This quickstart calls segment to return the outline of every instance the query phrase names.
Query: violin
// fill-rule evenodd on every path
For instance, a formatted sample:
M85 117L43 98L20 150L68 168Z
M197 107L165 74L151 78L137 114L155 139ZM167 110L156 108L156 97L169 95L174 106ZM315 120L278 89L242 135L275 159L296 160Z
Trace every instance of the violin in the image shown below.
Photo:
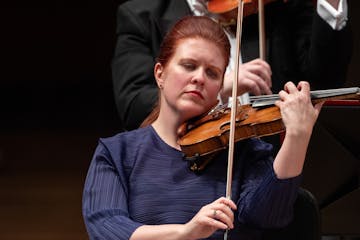
M199 118L193 119L183 124L179 130L181 134L178 142L184 155L184 159L190 162L190 168L194 171L201 171L211 159L218 153L228 147L229 141L230 119L231 108L225 105L214 108L205 115ZM270 95L254 96L250 97L251 103L246 105L238 105L236 114L235 133L235 142L254 137L260 137L277 134L285 131L285 127L282 121L280 109L274 105L275 101L279 99L278 94ZM351 99L360 100L360 88L354 87L352 88L345 88L325 90L310 91L313 104L321 101L334 100L347 100Z
M237 8L238 6L238 0L209 0L207 4L208 11L212 13L220 14L229 12ZM244 7L243 11L243 15L244 17L252 15L257 13L259 8L258 4L258 0L243 0ZM264 5L277 1L278 0L264 0ZM288 0L283 0L286 1Z

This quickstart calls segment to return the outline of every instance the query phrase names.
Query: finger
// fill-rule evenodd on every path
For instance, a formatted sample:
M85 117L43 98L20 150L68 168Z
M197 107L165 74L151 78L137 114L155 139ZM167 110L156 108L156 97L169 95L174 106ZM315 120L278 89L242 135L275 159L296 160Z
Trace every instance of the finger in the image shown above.
M218 202L220 203L215 203L213 207L214 211L213 214L214 218L218 219L225 223L225 224L229 226L229 228L233 228L234 214L230 206L225 204L226 203ZM228 203L231 205L235 205L232 207L236 207L237 206L233 203Z
M228 225L223 222L222 221L215 218L214 217L214 216L210 214L210 217L209 215L206 221L206 225L207 224L212 227L218 229L228 229Z
M232 228L235 226L233 225L234 219L234 215L233 210L236 210L237 208L236 204L230 199L222 197L221 197L217 203L215 204L214 208L218 210L220 214L218 215L219 219L225 223L230 227L228 228Z
M280 100L283 101L286 99L289 94L284 90L281 90L278 95L279 95Z
M271 82L271 79L266 79L268 80L264 79L261 75L259 76L255 76L257 75L253 76L254 81L257 85L259 89L260 88L261 93L259 94L272 94L271 88L271 84L269 86L268 82L270 81Z
M249 87L249 92L253 93L255 95L268 94L272 94L272 92L268 84L259 76L253 73L249 72L247 75L248 82L247 84Z
M259 59L259 64L261 65L263 70L267 72L266 73L269 77L270 79L272 74L271 66L265 61L261 59Z
M244 92L250 92L255 95L259 95L261 94L261 90L257 83L257 81L261 81L259 76L256 75L250 72L246 72L243 76L239 76L238 84L238 88L239 92L243 91Z
M254 69L249 71L254 74L260 78L268 87L271 87L272 86L271 75L266 69L262 68L258 69Z
M272 86L271 74L271 70L266 68L264 69L265 68L261 69L260 70L259 75L263 80L266 84L267 86L271 88Z
M256 80L252 79L247 79L247 83L246 83L248 91L246 92L249 92L255 95L261 95L262 91L260 86L257 82Z
M322 101L316 104L315 105L314 107L317 113L317 116L319 114L321 110L323 105L325 102L326 101Z
M231 229L234 228L233 219L234 219L233 214L230 210L231 214L229 215L225 212L222 210L214 210L213 214L213 218L220 221L226 225L226 227ZM229 207L228 209L230 209Z
M299 92L298 91L298 90L296 86L295 86L293 82L287 82L284 87L284 90L289 93Z
M275 104L275 106L279 107L280 109L282 104L283 104L280 100L276 100L274 104Z
M267 86L270 88L272 87L272 82L271 75L264 75L266 76L262 75L261 76L264 80Z
M231 226L233 223L234 217L234 213L231 208L226 205L223 204L221 208L220 207L220 211L224 214L223 215L227 217L229 222L230 222Z
M262 93L267 95L271 95L272 93L271 88L267 85L266 85L262 86L261 90L262 88Z
M222 210L218 209L219 204L222 204L220 203L216 203L217 206L213 206L208 214L208 218L213 219L209 222L213 224L211 225L217 228L226 229L232 224L232 221L227 219L226 214L223 213Z
M297 88L301 91L306 92L310 92L310 84L308 82L304 81L300 81L298 84Z
M215 201L223 204L224 204L234 210L238 209L237 208L236 204L230 199L229 198L221 197Z
M261 67L267 70L269 75L272 75L272 73L270 65L265 61L259 58L253 60L249 62L248 61L249 65L258 65L263 66Z
M232 208L228 205L224 203L217 203L212 207L215 209L220 211L226 215L232 218L233 218L233 213ZM236 207L236 206L237 205L233 206Z
M271 69L269 64L266 62L260 59L257 59L245 64L244 63L244 68L250 72L257 75L257 76L261 77L264 82L270 87L272 87L271 75L272 75Z

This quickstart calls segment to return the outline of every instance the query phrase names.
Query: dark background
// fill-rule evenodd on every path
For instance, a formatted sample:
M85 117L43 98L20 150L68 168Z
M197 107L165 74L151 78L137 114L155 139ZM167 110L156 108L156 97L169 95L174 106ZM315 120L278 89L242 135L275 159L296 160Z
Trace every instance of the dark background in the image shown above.
M14 1L10 3L0 5L0 57L1 61L0 84L0 239L87 239L81 215L81 200L82 188L87 169L98 138L112 135L121 130L113 99L110 65L115 43L116 6L123 1L74 1L56 0L43 3L31 1L25 2ZM360 66L360 15L360 1L350 0L350 20L352 25L354 40L354 49L352 61L349 67L347 86L360 86L359 72Z

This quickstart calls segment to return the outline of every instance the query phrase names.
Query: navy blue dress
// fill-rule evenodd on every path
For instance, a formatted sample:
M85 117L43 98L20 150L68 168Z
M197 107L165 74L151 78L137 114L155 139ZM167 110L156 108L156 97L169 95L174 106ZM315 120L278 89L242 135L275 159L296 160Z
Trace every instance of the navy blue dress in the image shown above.
M179 224L188 222L199 211L201 207L225 195L227 170L227 151L223 152L218 158L213 160L201 173L195 174L189 169L188 164L182 158L182 153L176 149L168 145L160 138L152 127L148 127L122 133L106 139L100 139L90 166L86 180L83 195L83 214L86 226L90 239L129 239L134 231L140 226L146 224ZM229 239L258 239L261 228L281 227L289 223L292 217L293 205L295 201L301 177L280 180L276 178L272 165L273 159L270 145L258 139L248 139L237 143L235 147L232 189L232 200L236 203L238 208L235 213L235 228L229 232ZM217 231L209 239L223 239L223 231Z

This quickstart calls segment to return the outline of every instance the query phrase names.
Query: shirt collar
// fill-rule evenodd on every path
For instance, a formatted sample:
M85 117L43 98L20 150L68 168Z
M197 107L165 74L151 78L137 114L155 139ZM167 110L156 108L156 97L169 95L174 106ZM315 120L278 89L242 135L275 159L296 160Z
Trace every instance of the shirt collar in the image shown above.
M194 14L194 15L199 16L207 15L208 14L207 7L207 0L187 0L187 2L191 10Z

